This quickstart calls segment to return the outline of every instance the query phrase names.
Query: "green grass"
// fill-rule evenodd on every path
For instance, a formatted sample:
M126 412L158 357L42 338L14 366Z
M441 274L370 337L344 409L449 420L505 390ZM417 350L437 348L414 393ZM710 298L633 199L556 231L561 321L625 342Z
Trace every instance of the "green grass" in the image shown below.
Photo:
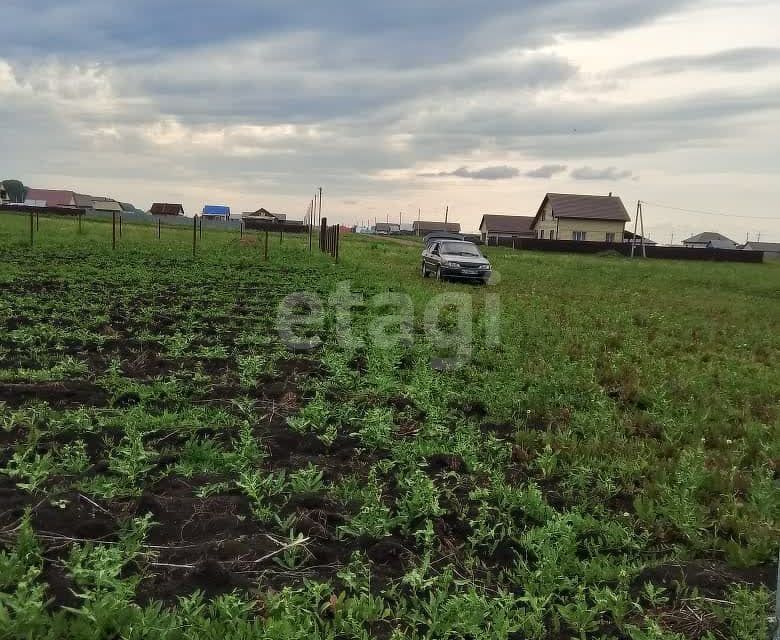
M255 236L206 230L193 259L191 228L165 227L160 241L152 227L126 225L114 252L110 225L53 218L43 218L31 249L27 219L7 214L0 219L0 500L0 638L251 638L717 638L752 639L766 637L780 526L780 492L777 487L780 326L780 268L775 264L687 263L485 249L501 281L486 288L420 278L419 246L363 237L344 237L340 263L309 249L303 237L271 236L267 263ZM463 293L472 309L470 355L463 366L441 372L431 368L432 359L452 355L459 345L438 344L427 335L424 311L437 294ZM276 331L277 307L287 295L304 290L324 303L320 350L302 355L288 352ZM414 311L407 324L385 320L399 311L397 296ZM404 334L390 349L371 338L380 330ZM348 333L345 310L332 304L347 291L354 297ZM500 305L498 340L491 334L489 308ZM438 322L443 331L456 325L455 315L446 311Z

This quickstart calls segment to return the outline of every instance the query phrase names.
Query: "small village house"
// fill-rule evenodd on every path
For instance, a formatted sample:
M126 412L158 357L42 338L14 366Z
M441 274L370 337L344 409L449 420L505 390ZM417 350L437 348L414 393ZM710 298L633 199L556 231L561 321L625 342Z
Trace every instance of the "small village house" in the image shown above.
M201 213L202 217L208 220L227 221L230 219L230 207L223 205L205 205L203 208Z
M97 198L93 200L92 208L95 212L110 213L122 213L122 208L119 202L111 199Z
M401 230L401 225L397 223L376 223L374 231L376 234L383 235L398 234Z
M31 188L27 190L24 204L28 206L49 207L76 207L75 195L73 191L65 190L37 189Z
M441 232L460 233L460 224L440 221L413 221L413 230L415 235L420 236L424 236L433 232Z
M631 244L629 243L635 242L636 245L644 244L646 246L657 246L657 242L652 240L647 237L643 237L639 234L635 234L627 230L623 233L623 242Z
M153 203L149 211L152 215L165 216L184 216L184 209L182 204L178 203Z
M764 255L764 260L770 259L775 260L780 259L780 243L753 241L748 241L742 248L743 250L754 251L761 251Z
M253 218L251 219L272 223L285 222L287 218L286 214L272 212L264 208L261 208L253 212L246 212L242 215L244 219Z
M95 198L93 196L79 193L74 193L74 199L76 206L87 211L92 211Z
M3 182L0 182L0 204L4 204L10 202L10 197L5 187Z
M704 232L693 236L683 241L683 246L689 248L704 248L727 249L737 249L737 243L730 239L716 232Z
M548 193L542 201L531 227L537 238L564 240L605 242L610 243L623 241L625 225L630 219L621 199L611 194L607 196Z
M489 214L485 214L482 218L479 229L482 241L489 245L491 239L496 240L500 238L536 238L536 233L530 228L535 220L534 216L524 216Z

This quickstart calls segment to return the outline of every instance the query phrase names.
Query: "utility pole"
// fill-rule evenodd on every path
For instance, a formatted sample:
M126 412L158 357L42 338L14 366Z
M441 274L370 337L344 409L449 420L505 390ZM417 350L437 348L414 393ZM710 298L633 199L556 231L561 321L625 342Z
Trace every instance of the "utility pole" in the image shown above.
M402 224L402 212L399 212L399 231Z
M641 203L638 199L635 219L635 223L634 227L633 236L631 240L631 258L635 257L634 256L637 240L637 234L639 219L641 212Z
M449 208L447 204L445 211L445 230L448 219L448 210Z
M323 191L322 187L319 187L319 217L320 221L322 217L322 191Z

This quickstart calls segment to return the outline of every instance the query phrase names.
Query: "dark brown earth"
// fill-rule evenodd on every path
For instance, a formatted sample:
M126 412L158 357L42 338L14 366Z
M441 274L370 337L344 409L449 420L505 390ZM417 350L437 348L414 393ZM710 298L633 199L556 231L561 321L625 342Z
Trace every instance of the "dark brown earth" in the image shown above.
M108 400L108 394L91 382L82 380L72 380L60 382L24 383L0 383L0 402L5 402L10 408L16 408L32 402L46 402L54 407L61 408L84 406L104 407Z

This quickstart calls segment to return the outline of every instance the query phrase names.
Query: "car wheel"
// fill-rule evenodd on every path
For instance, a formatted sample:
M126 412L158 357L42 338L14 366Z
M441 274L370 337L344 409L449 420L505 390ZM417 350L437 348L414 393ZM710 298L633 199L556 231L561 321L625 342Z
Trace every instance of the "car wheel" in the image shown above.
M441 282L442 278L441 266L437 266L436 271L436 280Z
M425 278L429 277L429 273L427 269L424 260L421 265L421 274L423 278Z

